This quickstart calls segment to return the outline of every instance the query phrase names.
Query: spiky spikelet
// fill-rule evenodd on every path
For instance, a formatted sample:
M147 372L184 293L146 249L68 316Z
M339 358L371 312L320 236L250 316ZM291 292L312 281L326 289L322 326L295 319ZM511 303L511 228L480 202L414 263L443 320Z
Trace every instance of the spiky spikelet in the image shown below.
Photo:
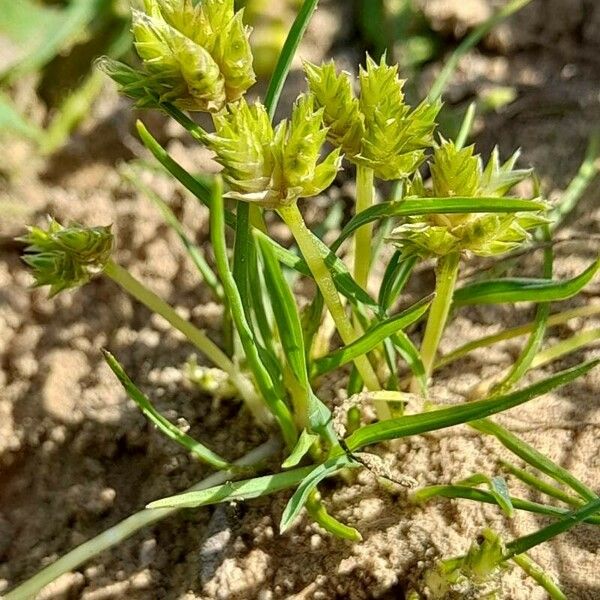
M23 260L32 268L36 287L50 285L50 295L53 296L64 290L81 286L103 271L111 257L114 241L110 226L87 228L75 224L65 228L54 219L49 219L48 228L30 227L27 234L19 239L27 244Z
M249 106L244 99L229 106L227 112L215 118L216 132L208 136L208 145L215 152L217 161L224 167L223 176L231 189L225 196L248 202L254 202L268 208L275 208L295 202L300 198L315 196L331 185L341 165L340 149L334 151L321 161L320 156L328 132L323 124L323 110L315 110L313 98L309 96L301 96L293 107L291 121L284 120L274 130L265 108L260 102Z
M181 109L217 113L228 103L238 100L256 80L252 65L253 59L248 38L251 31L243 24L243 12L234 13L234 0L204 0L196 5L190 0L144 0L144 11L132 9L132 29L135 47L143 63L144 71L136 71L117 61L105 58L100 61L99 66L120 84L122 92L136 100L140 107L156 105L161 102L170 102Z
M318 106L324 108L324 121L329 128L328 139L339 148L355 163L361 163L373 169L377 177L386 180L407 178L425 160L425 150L433 144L433 131L440 104L423 102L414 111L406 104L403 92L404 81L400 80L397 66L388 66L384 57L378 65L368 56L366 65L359 73L360 97L354 95L351 76L346 73L337 73L333 62L318 66L308 63L304 65L310 91L315 97Z
M529 238L531 230L547 222L543 214L527 212L502 214L488 213L441 214L413 218L393 231L388 239L409 254L416 254L424 257L434 255L443 256L453 252L467 251L479 256L493 256L514 250ZM407 196L444 198L463 197L472 198L474 207L480 197L503 197L518 183L531 175L531 170L513 170L519 154L515 153L506 163L500 165L498 149L494 149L490 161L484 170L480 157L474 153L474 146L458 149L452 141L442 140L436 148L430 166L432 185L431 189L426 188L419 173L415 175L407 188Z

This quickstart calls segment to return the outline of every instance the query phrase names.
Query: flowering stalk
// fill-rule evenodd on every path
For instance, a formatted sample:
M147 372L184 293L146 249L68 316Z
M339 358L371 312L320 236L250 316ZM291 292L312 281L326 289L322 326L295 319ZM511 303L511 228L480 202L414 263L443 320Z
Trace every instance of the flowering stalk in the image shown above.
M239 370L224 352L202 331L176 313L174 309L111 259L115 239L109 227L86 228L76 225L64 227L52 219L47 229L31 227L27 235L20 239L28 244L24 260L33 270L37 287L49 285L51 296L65 290L80 287L97 275L104 274L116 282L119 286L152 311L160 315L178 330L216 366L227 373L259 423L268 423L268 415L252 384Z
M431 305L425 332L421 347L421 356L425 371L425 375L428 380L431 375L438 349L448 318L452 302L452 298L458 275L460 262L460 254L452 253L439 259L437 264L435 297ZM411 392L417 394L421 392L421 385L417 379L413 378L411 385Z
M335 323L339 333L345 344L349 344L356 340L359 336L350 322L341 303L338 293L331 275L296 204L295 203L288 206L278 208L278 212L291 231L312 273ZM367 357L363 355L355 359L355 364L367 388L371 391L376 391L381 389L379 381Z
M217 367L226 373L245 401L252 413L259 423L268 423L270 419L269 415L249 379L243 375L230 359L204 332L182 317L166 302L147 288L124 268L111 260L107 264L103 272L123 289L153 312L161 316L180 332Z
M364 288L367 288L372 254L372 238L373 224L367 224L359 229L355 234L354 253L354 277L357 283ZM360 163L357 168L356 215L373 205L374 198L374 170Z

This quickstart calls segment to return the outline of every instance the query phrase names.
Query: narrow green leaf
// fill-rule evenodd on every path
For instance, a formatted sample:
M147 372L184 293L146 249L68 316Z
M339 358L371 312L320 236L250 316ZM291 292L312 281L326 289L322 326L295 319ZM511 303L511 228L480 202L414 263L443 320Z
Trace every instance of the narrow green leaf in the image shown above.
M510 474L537 491L550 497L555 498L569 505L576 506L580 506L582 501L554 485L536 476L505 461L501 461L502 467Z
M580 508L569 513L558 521L536 532L513 541L506 545L505 560L514 556L522 554L532 548L561 534L566 532L578 524L593 516L600 511L600 498L597 498Z
M125 177L155 205L161 213L165 221L176 233L189 256L204 281L210 288L217 299L224 301L223 291L214 272L208 264L204 256L202 249L193 242L187 235L184 230L182 225L166 202L152 189L144 183L133 168L127 167L124 171Z
M526 302L549 302L562 301L570 298L579 293L595 276L600 269L600 258L592 264L581 274L571 279L562 281L539 279L509 278L472 283L457 289L454 295L454 302L456 306L483 304Z
M354 528L344 524L329 514L322 503L319 499L317 490L314 490L309 496L306 503L306 507L308 512L315 522L327 531L336 537L354 542L359 542L363 539L360 533Z
M464 499L487 504L498 504L498 498L489 491L464 485L439 485L422 488L411 495L411 499L415 502L425 502L435 497L439 497L451 499ZM568 514L570 510L553 506L538 503L513 497L510 497L511 503L515 509L538 514L554 517L561 517ZM586 522L596 525L600 525L600 515L586 518Z
M309 466L273 475L264 476L236 482L230 482L203 490L184 493L160 499L150 503L145 507L149 509L164 508L194 508L223 502L248 500L271 494L297 485L315 470L315 466Z
M309 451L313 444L319 440L319 436L314 434L309 433L305 428L301 434L292 452L282 465L282 468L287 469L297 466L302 459Z
M529 464L557 481L570 487L585 500L590 501L597 497L594 491L580 481L566 469L562 468L531 446L501 426L487 419L483 419L469 423L473 428L485 434L494 436L508 449ZM600 361L594 361L597 365ZM587 363L588 366L594 363Z
M279 332L286 358L293 373L297 380L306 390L309 386L308 380L305 349L301 323L296 302L288 283L285 279L270 245L263 238L259 238L258 243L263 255L265 280L272 302L276 325Z
M210 209L211 205L211 190L209 185L201 179L195 178L169 155L168 153L150 133L141 120L136 121L136 129L141 140L144 145L164 168L199 200ZM236 218L231 212L230 216L226 217L228 226L235 226Z
M299 387L298 394L303 397L303 406L297 406L298 417L306 419L311 431L319 433L330 439L336 438L330 426L331 416L331 411L312 391L309 380L302 326L296 302L291 289L282 272L271 246L261 237L258 242L263 258L265 269L265 281L269 291L277 328L288 364Z
M304 506L310 494L322 480L331 476L344 468L356 468L362 465L352 460L345 454L330 459L324 463L315 468L305 477L288 503L283 513L280 524L280 532L283 533L288 530Z
M483 484L487 485L491 493L494 497L498 505L508 517L512 517L514 513L513 507L506 482L503 477L497 477L491 478L483 473L477 473L457 483L456 487L469 486L467 487L477 486Z
M397 299L404 288L418 261L418 257L414 256L404 258L400 250L397 250L392 257L387 266L380 288L378 299L379 305L383 311L387 311Z
M222 192L222 180L217 176L211 198L210 224L212 244L217 268L229 305L231 313L243 347L247 360L264 400L280 425L285 441L289 447L294 447L296 440L296 430L291 413L284 401L278 394L270 374L261 359L253 333L248 323L244 309L243 302L229 265L225 234L225 225L224 206Z
M408 365L412 373L417 380L423 397L427 397L427 376L425 367L421 355L419 351L406 334L402 331L397 331L390 338L394 346L403 359Z
M294 57L312 16L318 5L318 0L304 0L303 4L292 26L282 49L265 97L265 105L269 111L269 116L273 119L279 100L282 91Z
M511 389L527 372L531 367L535 357L540 349L544 339L550 314L550 303L540 303L537 307L533 330L519 356L508 373L498 385L494 387L494 393L500 393L505 392ZM553 273L554 253L551 243L544 249L544 257L543 278L551 281ZM551 241L551 234L547 225L542 227L544 239L547 243Z
M406 416L398 419L393 419L365 426L354 433L346 440L348 448L353 451L368 445L387 440L400 438L424 433L449 427L487 417L520 405L555 388L568 383L586 374L600 363L600 359L587 362L570 369L565 370L521 390L499 397L441 409L426 413Z
M476 113L477 106L476 102L471 102L468 107L462 122L459 132L455 141L455 145L458 150L463 148L471 133Z
M127 375L123 368L113 355L107 351L103 350L105 360L129 396L138 406L144 415L168 438L178 443L201 460L217 469L222 470L234 468L230 463L200 443L181 431L158 412L147 397L139 390Z
M430 303L426 300L417 303L397 315L375 325L356 341L314 361L312 374L316 377L324 374L352 361L357 357L368 353L393 334L419 320L427 311Z
M551 576L547 573L526 554L512 556L512 559L522 570L547 592L551 600L568 600L567 597L553 580Z
M536 201L513 198L493 198L450 197L448 198L410 198L395 202L384 202L373 206L363 211L350 220L331 247L332 251L336 252L344 241L358 229L367 224L385 218L414 216L432 214L494 213L534 212L546 210L546 204Z
M510 496L507 484L504 478L497 475L490 480L490 490L497 500L498 504L505 514L510 517L513 517L514 513L514 508Z

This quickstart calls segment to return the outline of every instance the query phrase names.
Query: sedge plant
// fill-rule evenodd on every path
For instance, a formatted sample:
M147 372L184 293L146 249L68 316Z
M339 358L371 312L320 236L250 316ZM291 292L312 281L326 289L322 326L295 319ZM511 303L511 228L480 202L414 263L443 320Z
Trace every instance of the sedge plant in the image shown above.
M529 244L535 231L549 231L548 205L539 196L519 197L512 189L532 173L516 167L518 153L503 163L496 149L485 165L472 146L464 147L468 122L457 140L446 140L437 133L435 120L441 106L436 97L413 108L405 101L397 68L368 58L359 75L360 93L355 96L352 76L338 72L334 64L306 65L307 89L294 103L289 117L275 124L272 118L292 59L318 1L305 0L285 44L264 102L248 96L255 79L247 25L231 0L144 0L143 9L133 9L133 33L140 62L135 68L106 58L99 65L140 108L160 110L181 124L197 142L211 150L223 171L212 178L190 174L167 153L141 122L137 124L141 140L158 162L209 210L211 262L160 198L145 190L177 234L202 279L224 307L224 328L230 328L232 342L221 347L116 262L111 227L60 223L52 218L46 227L31 227L25 237L25 262L31 267L37 286L49 286L52 295L85 285L92 277L107 277L182 333L241 400L258 425L271 432L272 440L239 460L213 452L209 439L196 441L160 414L107 348L103 356L128 395L158 430L217 472L190 490L151 503L145 510L78 547L5 595L6 600L27 598L53 579L149 524L171 515L174 511L293 490L279 525L283 536L305 510L327 533L360 544L361 532L330 514L318 488L323 480L349 470L368 469L379 477L385 477L370 446L468 423L480 433L493 436L529 467L500 465L497 476L476 475L468 481L416 491L414 502L443 496L496 504L510 517L518 510L538 512L554 519L547 528L508 543L488 531L465 557L450 559L435 570L440 587L487 580L503 565L512 560L559 598L557 585L525 555L527 550L582 522L600 524L600 500L588 486L495 423L491 417L535 399L590 372L599 361L588 361L522 386L522 377L529 370L597 340L597 330L552 350L540 350L546 328L576 316L593 315L597 306L549 315L549 304L576 296L600 270L599 260L571 280L553 280L551 245L546 252L542 277L460 281L460 266L469 255L499 257ZM500 338L530 334L510 376L477 399L454 405L438 405L428 392L435 369L499 339L480 339L441 358L438 347L452 313L467 305L537 302L537 318L530 325L504 332ZM356 166L357 190L355 213L332 243L326 244L304 220L301 203L327 191L344 164ZM399 312L394 308L416 266L433 259L436 271L435 292ZM504 475L506 470L537 490L553 490L546 504L511 497ZM372 260L379 254L372 230L382 223L378 239L392 245L394 252L380 283L369 277ZM322 376L335 373L348 399L339 407L328 406L319 393ZM302 310L290 283L302 276L316 283L313 301ZM315 334L330 317L337 331L325 353L312 351ZM284 247L272 237L269 225L275 218L285 222L298 249ZM373 189L378 179L400 182L393 199L375 204ZM201 128L188 114L195 111L212 115L212 129ZM281 468L265 472L267 460L279 456ZM341 254L347 239L354 239L352 254ZM378 409L374 421L364 409L371 402ZM422 399L408 411L404 406L417 394ZM353 368L348 380L344 366Z

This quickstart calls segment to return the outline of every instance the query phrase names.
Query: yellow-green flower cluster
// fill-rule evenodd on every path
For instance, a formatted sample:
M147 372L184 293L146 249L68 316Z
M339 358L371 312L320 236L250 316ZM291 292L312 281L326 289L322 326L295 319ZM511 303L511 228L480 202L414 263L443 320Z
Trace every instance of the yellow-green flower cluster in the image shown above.
M529 231L548 221L538 212L500 214L494 213L439 214L413 218L393 231L389 240L408 253L423 256L437 255L442 256L455 252L467 251L479 256L491 256L508 252L516 248L529 238ZM426 188L418 172L408 186L406 196L446 198L461 197L471 198L475 208L479 197L504 197L513 187L531 174L531 170L513 170L520 153L516 153L502 165L496 147L485 169L480 157L474 154L474 146L458 149L452 141L443 140L436 148L430 165L432 188Z
M216 153L216 159L224 168L223 175L231 190L225 195L239 200L256 203L267 208L275 208L293 203L302 197L315 196L331 185L341 165L341 154L338 148L320 161L321 151L327 135L327 130L323 124L323 109L315 110L313 96L301 96L294 106L290 121L284 120L274 129L265 108L261 103L249 105L244 99L229 106L224 114L215 117L216 132L208 136L208 145Z
M51 297L64 290L83 285L102 272L110 259L113 248L114 238L110 226L87 228L76 225L64 227L54 219L50 219L48 228L30 227L26 236L19 239L27 244L23 260L32 268L36 287L49 285Z
M154 99L163 102L171 102L180 109L218 113L229 103L238 100L256 80L252 65L253 59L249 41L250 29L245 26L242 19L243 13L234 11L234 0L202 0L199 4L189 0L144 0L145 11L132 10L132 29L135 47L143 62L144 71L140 72L115 61L104 59L101 64L102 68L120 84L123 92L137 100L140 106L152 105Z
M411 175L425 159L425 150L432 146L435 121L441 105L437 102L433 104L423 101L414 111L406 104L403 91L404 82L398 77L398 67L386 65L383 58L379 65L368 56L366 68L361 68L359 76L360 94L357 98L353 90L353 80L347 72L338 73L333 62L319 66L307 63L305 69L310 91L315 96L317 105L324 109L324 120L329 129L328 137L331 142L342 150L350 160L373 169L377 177L385 180L402 179Z

